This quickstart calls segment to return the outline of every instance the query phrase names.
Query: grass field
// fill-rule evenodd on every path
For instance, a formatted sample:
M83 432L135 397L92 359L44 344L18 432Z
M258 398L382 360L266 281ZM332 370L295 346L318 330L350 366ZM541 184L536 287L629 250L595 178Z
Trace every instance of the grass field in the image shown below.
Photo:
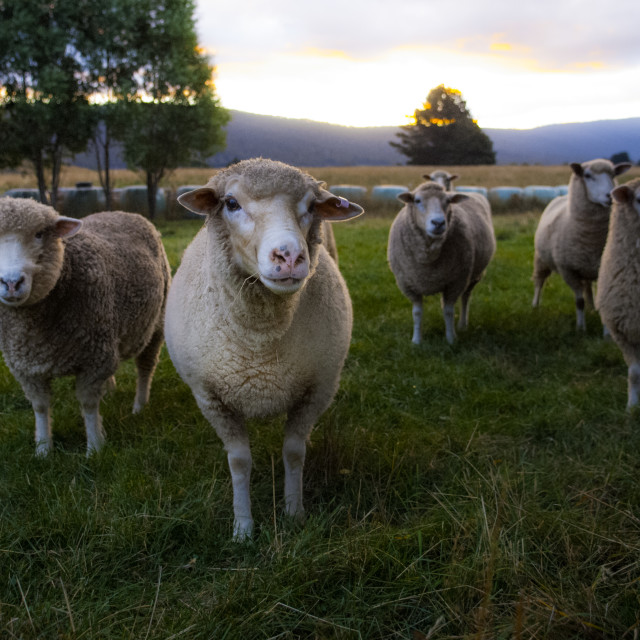
M281 418L251 423L254 462L252 492L257 531L251 544L232 544L231 485L223 449L163 350L149 405L140 415L131 416L135 381L131 363L121 366L117 390L102 402L108 441L104 451L86 460L84 429L70 378L57 381L53 408L55 452L45 460L34 458L32 410L4 365L0 369L0 635L7 638L202 639L314 638L499 639L637 638L640 627L640 431L637 416L626 415L626 368L614 343L603 340L597 314L587 314L587 335L576 335L572 293L555 275L548 281L539 310L531 311L533 235L538 214L495 216L498 252L471 300L470 326L453 347L446 344L440 304L433 298L425 307L423 345L411 345L411 306L398 291L385 260L389 218L371 216L335 226L341 266L352 295L355 316L352 344L337 398L312 435L305 472L306 524L287 523L282 512ZM174 269L199 222L162 222L161 227Z

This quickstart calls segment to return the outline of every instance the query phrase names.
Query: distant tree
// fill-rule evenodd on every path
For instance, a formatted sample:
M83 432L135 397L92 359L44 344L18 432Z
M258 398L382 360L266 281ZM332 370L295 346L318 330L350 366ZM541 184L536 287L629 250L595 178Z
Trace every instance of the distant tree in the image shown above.
M44 3L37 0L1 0L0 5L0 107L2 113L2 149L0 153L0 164L15 166L25 160L29 161L37 177L40 197L43 202L49 202L47 193L49 183L51 202L55 207L63 157L85 150L92 126L92 119L84 92L84 84L77 53L76 26L79 8L75 2L54 2Z
M144 171L146 176L150 217L154 218L157 189L160 179L169 171L211 154L223 147L225 138L223 128L229 118L227 111L219 105L212 82L213 69L206 55L198 46L194 20L195 6L193 0L138 0L137 5L150 17L147 21L138 25L138 68L135 76L137 84L136 94L127 105L127 125L123 138L125 158L130 167Z
M624 151L625 152L619 152L612 155L610 159L612 163L616 164L621 163L629 162L630 163L632 162L628 152Z
M469 111L460 91L440 85L430 91L422 108L414 111L414 123L400 127L403 130L396 134L400 141L389 143L409 158L406 164L419 165L462 165L495 164L495 154L492 141L479 127Z
M82 62L83 73L88 92L92 97L96 123L91 142L95 155L99 178L105 194L107 210L112 208L112 183L110 165L111 150L114 140L122 139L126 126L126 117L123 106L137 91L135 77L139 64L139 35L145 31L144 25L149 18L143 11L148 8L137 0L74 0L80 5L78 28L78 47Z

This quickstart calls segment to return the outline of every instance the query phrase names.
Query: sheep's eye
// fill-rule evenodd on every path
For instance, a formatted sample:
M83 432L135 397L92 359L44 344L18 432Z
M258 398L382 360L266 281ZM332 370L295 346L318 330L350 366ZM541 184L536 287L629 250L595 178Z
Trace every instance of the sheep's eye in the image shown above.
M312 201L309 206L307 210L307 213L312 215L313 214L315 213L316 205L315 201Z
M585 173L584 175L585 179L590 180L594 179L593 178L593 175L589 173Z
M421 199L419 198L415 198L414 202L418 204L421 203Z
M225 204L227 208L227 210L231 212L237 211L242 208L241 207L237 200L235 198L231 197L227 197L225 201Z
M39 231L35 233L35 238L39 240L43 238L44 237L44 233L43 231Z

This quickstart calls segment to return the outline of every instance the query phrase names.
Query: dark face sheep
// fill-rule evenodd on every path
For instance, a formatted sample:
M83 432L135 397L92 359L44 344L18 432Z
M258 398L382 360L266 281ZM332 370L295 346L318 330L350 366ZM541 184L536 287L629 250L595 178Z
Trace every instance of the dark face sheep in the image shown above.
M34 304L47 296L57 281L63 264L64 248L62 239L74 235L80 228L81 224L79 220L59 216L48 207L37 205L33 202L17 199L5 199L0 220L0 302L11 307ZM27 216L22 213L27 207L31 213Z

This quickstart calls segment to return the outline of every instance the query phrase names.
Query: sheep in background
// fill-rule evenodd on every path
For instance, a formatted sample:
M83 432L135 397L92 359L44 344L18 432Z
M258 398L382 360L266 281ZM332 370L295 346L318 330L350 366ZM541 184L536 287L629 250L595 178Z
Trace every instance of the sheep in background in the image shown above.
M496 245L489 202L482 195L473 193L466 194L448 193L438 184L428 182L420 185L413 191L397 196L405 204L391 225L388 246L388 260L398 286L404 295L411 301L414 324L412 342L420 345L423 297L441 293L447 341L452 344L455 338L454 319L454 306L459 297L463 300L458 326L461 330L467 327L469 298L474 287L479 282L495 251Z
M286 164L263 159L246 160L217 173L204 187L180 196L181 204L207 218L204 225L185 252L169 293L166 316L166 340L169 354L180 376L190 387L200 409L216 431L227 452L233 489L234 538L239 541L251 535L253 528L249 488L252 459L245 420L286 413L283 459L285 474L284 492L287 515L303 515L302 479L307 439L314 425L333 400L350 343L352 316L351 299L341 274L322 243L322 220L346 220L363 213L360 207L330 193L308 174Z
M614 202L611 215L608 237L603 253L597 283L596 306L613 339L621 350L628 369L628 409L637 405L640 392L640 298L638 294L640 290L640 179L636 179L624 185L618 187L611 192Z
M427 181L432 181L436 183L441 185L446 191L452 191L453 189L452 182L459 178L459 174L450 174L449 172L442 170L434 170L431 174L427 174L423 175L423 179Z
M99 213L85 217L82 221L57 215L54 209L31 200L0 197L0 348L9 369L21 385L34 410L36 453L44 456L52 447L50 400L52 379L68 375L76 375L76 391L85 422L88 454L99 449L104 441L99 405L106 385L111 383L120 361L134 357L138 370L138 382L133 412L139 412L148 399L151 381L163 340L163 313L170 280L169 266L159 234L151 224L139 215L120 212Z
M574 292L576 309L576 323L578 329L585 330L585 298L589 306L593 307L592 282L597 279L601 256L607 239L612 189L616 186L615 177L631 168L631 163L614 164L605 159L596 159L587 162L571 164L572 172L568 195L555 198L547 205L540 219L534 240L535 248L533 277L535 288L532 306L537 307L540 301L541 291L545 281L553 271L557 271Z

